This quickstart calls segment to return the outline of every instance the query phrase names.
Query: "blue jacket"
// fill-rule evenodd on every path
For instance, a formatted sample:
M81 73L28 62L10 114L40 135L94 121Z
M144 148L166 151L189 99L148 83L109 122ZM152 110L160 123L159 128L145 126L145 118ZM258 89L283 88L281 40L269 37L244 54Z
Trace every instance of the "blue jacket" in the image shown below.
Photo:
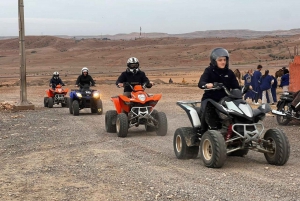
M259 81L260 81L262 75L260 71L256 70L257 71L254 71L252 78L253 82L252 83L253 85L252 86L255 91L258 91L258 89L260 85Z
M199 88L203 89L205 85L205 84L210 83L218 82L219 83L223 83L225 87L229 90L239 88L239 84L232 70L228 69L229 68L220 69L211 65L210 66L206 68L204 72L200 78L198 85ZM217 102L221 100L223 97L227 96L226 92L222 89L220 90L215 90L217 91L211 90L206 90L203 95L202 100L202 101L206 99L212 99Z
M279 87L288 86L289 84L289 72L288 74L284 74L281 78L281 83Z
M266 76L261 78L260 83L261 81L260 88L263 92L264 91L270 89L271 89L271 81L274 79L269 75Z

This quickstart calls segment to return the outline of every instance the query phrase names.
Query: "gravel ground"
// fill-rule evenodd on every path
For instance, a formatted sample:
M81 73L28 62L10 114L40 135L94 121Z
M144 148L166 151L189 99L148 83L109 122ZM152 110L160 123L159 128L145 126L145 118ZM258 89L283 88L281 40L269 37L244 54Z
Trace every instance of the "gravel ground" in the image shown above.
M104 115L93 115L87 110L81 112L77 117L70 115L68 109L57 107L50 109L42 107L45 87L28 87L28 98L36 107L35 111L12 112L0 111L0 200L127 200L300 200L299 122L293 122L288 126L282 127L277 125L274 117L268 116L265 121L266 129L277 127L283 130L288 136L291 147L290 159L285 166L272 166L267 163L263 154L251 151L246 157L228 157L222 169L211 169L204 167L200 157L192 160L178 160L175 156L172 143L175 130L180 127L191 126L184 112L175 104L177 100L197 100L201 98L201 90L195 87L186 87L162 85L158 85L147 91L151 93L163 92L162 99L157 106L157 110L165 112L168 119L168 132L166 136L158 136L154 133L146 133L143 127L131 128L127 138L119 138L114 134L105 132ZM108 97L121 93L121 89L117 89L112 85L102 85L101 89L105 111L113 109L113 105ZM0 92L1 96L0 101L9 100L17 100L19 95L19 87L1 87Z

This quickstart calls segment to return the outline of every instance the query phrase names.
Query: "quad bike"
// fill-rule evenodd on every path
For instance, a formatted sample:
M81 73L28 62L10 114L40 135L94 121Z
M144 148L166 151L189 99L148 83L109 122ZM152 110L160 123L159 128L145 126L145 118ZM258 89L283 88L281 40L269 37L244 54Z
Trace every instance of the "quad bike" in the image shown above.
M111 99L115 106L115 110L110 110L106 112L105 119L105 123L106 131L112 133L117 132L118 137L126 137L128 133L128 129L134 126L144 125L147 132L155 131L157 135L161 136L165 136L167 132L168 125L167 124L167 118L165 112L158 112L157 110L153 109L161 98L162 94L158 94L150 95L145 92L146 83L142 85L138 84L133 87L133 83L123 83L123 84L131 87L133 91L131 93L131 99L126 96L122 95L111 97Z
M201 129L201 125L206 123L205 121L201 122L202 116L200 113L200 101L178 101L177 105L181 107L187 114L193 127L186 127L178 128L175 132L173 140L173 145L175 154L178 159L189 159L196 158L200 148L200 154L203 162L206 167L215 168L219 168L223 166L227 156L245 156L249 150L253 150L263 153L268 163L275 165L283 165L288 161L290 153L290 147L288 139L284 132L276 128L268 129L263 136L264 127L262 122L266 115L271 109L268 104L263 104L256 109L252 109L248 103L242 99L243 94L248 90L246 86L243 90L237 89L229 91L220 83L214 83L214 87L206 90L217 90L224 89L227 95L219 103L211 99L207 100L207 104L212 104L212 107L219 119L219 123L218 128L214 130L206 129Z
M68 92L68 89L63 89L61 85L57 85L55 89L52 89L52 86L50 89L46 90L47 97L44 97L44 107L46 107L53 108L54 104L61 104L62 107L69 107L69 97L65 97Z
M91 108L91 113L95 113L99 115L103 114L103 106L100 93L98 90L94 90L90 89L90 85L86 85L82 86L80 85L81 88L76 90L77 89L71 90L70 95L70 99L69 110L70 114L73 114L74 116L78 116L81 109L87 108Z
M292 107L292 103L295 98L293 92L284 92L280 97L280 101L278 101L277 106L277 110L272 110L272 113L276 115L276 119L279 125L287 125L290 121L294 119L296 120L300 120L300 111L295 111L295 108ZM299 107L299 102L296 106L296 108Z

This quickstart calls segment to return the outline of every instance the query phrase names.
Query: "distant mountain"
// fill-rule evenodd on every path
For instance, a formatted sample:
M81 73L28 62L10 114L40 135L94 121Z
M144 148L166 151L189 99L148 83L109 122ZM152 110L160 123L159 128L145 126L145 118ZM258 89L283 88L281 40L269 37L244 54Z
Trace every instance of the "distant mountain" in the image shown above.
M65 38L72 38L77 40L80 39L86 39L91 38L117 40L130 40L138 38L161 38L168 37L187 38L191 39L192 38L227 38L231 37L242 38L257 38L265 36L282 36L280 37L295 35L300 34L300 28L298 29L284 30L262 31L256 31L244 29L238 30L217 30L197 31L188 33L178 34L173 34L153 32L149 33L141 33L135 32L127 34L126 33L122 33L114 35L78 35L74 36L62 35L55 35L56 37ZM18 36L0 36L0 39L16 38Z
M150 33L141 33L141 37L139 32L135 32L127 34L123 33L123 34L95 36L75 36L73 37L77 39L88 38L102 38L114 40L118 40L122 39L127 40L138 38L161 38L166 37L189 38L216 38L214 37L223 38L233 37L242 38L257 38L265 36L289 36L293 35L300 34L300 29L283 30L265 31L260 31L246 30L240 29L242 30L217 30L197 31L189 33L178 34L158 33L154 32Z

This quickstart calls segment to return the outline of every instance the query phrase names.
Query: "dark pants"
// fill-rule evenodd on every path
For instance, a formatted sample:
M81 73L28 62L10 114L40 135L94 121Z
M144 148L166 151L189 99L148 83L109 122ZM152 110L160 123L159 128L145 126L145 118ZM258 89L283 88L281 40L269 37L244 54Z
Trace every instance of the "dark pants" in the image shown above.
M200 116L201 126L201 133L204 132L209 129L212 130L217 130L220 125L220 121L219 116L213 104L208 101L208 99L207 99L201 102Z
M131 92L124 92L123 95L129 97L127 98L131 98Z

